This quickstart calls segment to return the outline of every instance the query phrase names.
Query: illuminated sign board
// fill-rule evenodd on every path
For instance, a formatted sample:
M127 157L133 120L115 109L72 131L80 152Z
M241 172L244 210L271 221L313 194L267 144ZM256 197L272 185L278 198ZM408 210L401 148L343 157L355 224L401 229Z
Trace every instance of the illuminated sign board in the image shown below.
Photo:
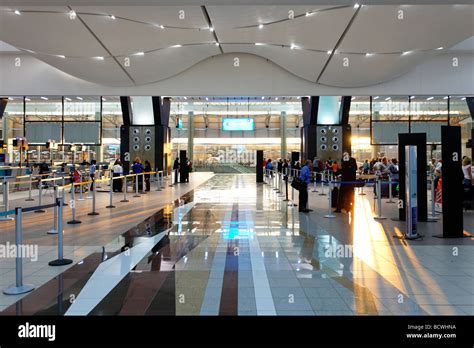
M223 118L222 121L222 130L225 131L253 131L254 129L254 119L244 118Z

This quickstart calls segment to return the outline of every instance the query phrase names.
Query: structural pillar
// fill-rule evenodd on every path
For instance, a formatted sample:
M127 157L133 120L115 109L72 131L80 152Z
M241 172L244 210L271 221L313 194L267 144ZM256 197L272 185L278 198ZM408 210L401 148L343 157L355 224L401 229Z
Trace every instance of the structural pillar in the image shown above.
M287 158L287 131L286 112L282 111L280 115L280 127L281 147L281 152L280 157L283 159Z
M194 113L192 111L188 112L188 140L187 149L188 157L190 161L194 162L193 156L194 138L194 122L193 117Z

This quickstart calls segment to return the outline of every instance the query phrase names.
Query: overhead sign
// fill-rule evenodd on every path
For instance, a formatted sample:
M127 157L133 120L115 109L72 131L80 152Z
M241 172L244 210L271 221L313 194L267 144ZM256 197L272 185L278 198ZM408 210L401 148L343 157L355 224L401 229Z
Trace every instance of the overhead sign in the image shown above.
M223 118L222 121L222 130L225 131L253 131L254 129L254 119L246 118Z

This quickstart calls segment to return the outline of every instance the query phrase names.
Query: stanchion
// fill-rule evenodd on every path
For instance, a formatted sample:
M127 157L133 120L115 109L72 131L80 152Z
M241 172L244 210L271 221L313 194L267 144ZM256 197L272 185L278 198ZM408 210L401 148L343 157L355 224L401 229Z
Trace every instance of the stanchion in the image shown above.
M96 190L94 186L94 190L92 192L92 212L88 213L88 215L92 216L99 215L98 211L97 213L96 210ZM94 181L92 184L94 185Z
M431 210L429 220L434 221L440 220L439 219L438 215L435 210L436 199L435 194L436 196L436 190L434 187L434 181L432 177L431 184Z
M359 195L366 195L366 193L364 193L364 191L365 183L361 188L361 192L359 192Z
M332 207L332 198L333 184L331 181L329 184L328 202L328 213L323 217L328 218L333 218L337 217L333 214Z
M314 183L312 192L318 192L317 187L317 177L318 173L314 173Z
M284 180L285 182L285 199L282 201L289 202L288 191L288 183L289 179L288 176L286 176L286 180Z
M67 224L80 224L81 222L81 221L76 219L76 214L75 195L75 189L74 184L71 184L71 189L70 193L71 197L70 196L71 200L70 202L72 211L72 220L68 221Z
M5 178L2 184L3 188L3 198L4 212L8 212L9 210L9 183ZM0 217L0 221L10 221L14 219L15 218L8 216L10 215L7 215Z
M56 202L58 205L58 259L49 262L48 264L51 266L60 266L70 264L72 263L72 260L63 258L63 198L59 198Z
M294 203L294 190L293 185L291 189L292 195L292 197L288 204L288 206L294 207L298 206Z
M124 196L122 200L119 202L129 202L129 200L127 198L127 177L128 176L124 175L123 184L123 188Z
M164 173L165 172L161 171L161 187L163 190L166 186L164 182ZM166 177L166 180L168 180L168 174Z
M156 180L157 186L156 191L160 191L162 190L161 185L162 187L161 181L162 183L162 174L161 170L159 173L157 170L156 175Z
M319 196L325 196L326 194L324 192L324 182L326 179L325 180L325 175L324 170L321 174L321 193L319 193Z
M39 186L39 197L38 195L39 202L39 207L43 206L42 205L42 193L43 185L41 180L40 179ZM45 213L45 210L44 210L40 208L36 210L35 209L34 213Z
M381 195L382 197L381 186L381 182L380 178L377 178L376 185L377 203L377 216L374 217L375 220L383 220L387 218L383 216L382 215L382 202Z
M115 206L113 204L113 176L110 176L110 182L109 199L109 205L106 206L106 208L115 208Z
M53 227L51 230L47 231L47 234L57 234L58 232L57 220L58 206L56 205L53 209ZM54 201L56 202L58 198L58 190L57 186L55 186L53 187L54 193Z
M135 195L132 197L141 197L138 190L138 183L139 177L138 179L138 174L139 173L135 174Z
M142 194L146 194L147 193L146 191L146 187L145 182L146 182L145 178L145 174L143 173L141 174L142 178Z
M83 186L82 181L83 183L83 177L81 172L80 175L80 183L82 183L78 186L80 186L80 196L78 200L81 201L85 200L83 196Z
M15 208L15 243L17 252L16 255L16 284L2 291L6 295L16 295L26 293L31 291L35 289L34 285L23 284L22 253L24 249L22 243L22 208Z
M32 197L32 174L30 174L29 181L29 191L28 198L24 201L34 201L34 199Z
M396 202L392 200L392 177L389 173L389 184L388 182L389 188L389 200L385 203L396 203Z

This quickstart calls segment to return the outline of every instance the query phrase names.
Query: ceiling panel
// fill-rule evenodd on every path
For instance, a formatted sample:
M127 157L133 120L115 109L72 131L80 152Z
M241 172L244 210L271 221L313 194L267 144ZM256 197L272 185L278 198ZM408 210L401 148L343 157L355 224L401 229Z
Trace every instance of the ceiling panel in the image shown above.
M134 84L127 76L117 63L111 58L107 58L101 61L99 60L88 58L72 58L64 59L42 55L38 55L38 58L55 67L69 74L82 79L100 84L114 86L130 86Z
M290 21L286 21L265 26L261 30L257 27L251 28L236 29L230 26L225 25L225 20L233 16L240 18L239 12L229 13L222 8L216 15L223 20L222 25L213 24L217 35L221 43L260 43L285 44L289 45L293 43L305 48L318 49L325 51L333 49L353 15L354 9L351 7L319 13L311 16L298 18Z
M66 12L62 13L23 13L20 15L16 15L12 12L0 11L0 40L4 41L14 46L44 53L71 56L103 56L108 54L106 52L88 31L79 20L71 20ZM58 11L56 7L47 10Z
M335 54L328 65L319 82L326 85L337 87L356 87L367 86L387 81L399 76L407 72L417 64L436 54L434 52L428 53L416 52L404 56L396 54L384 55L376 55L368 57L364 55L353 55ZM344 68L343 64L346 57L349 59L349 66Z
M81 17L110 51L115 55L123 55L160 48L163 48L178 44L216 42L211 32L207 30L194 30L172 29L162 29L149 25L127 21L119 19L113 20L107 17L99 16L81 15Z
M428 6L418 5L405 5L403 6L363 6L345 37L339 49L345 52L399 52L417 49L433 49L439 47L447 48L469 37L474 35L474 5L432 5ZM403 20L398 19L399 10L403 11Z
M263 46L257 46L253 44L247 45L238 44L232 45L223 44L222 47L225 53L237 52L236 53L242 52L254 54L268 59L297 76L310 81L315 82L318 75L328 58L327 53L322 53L296 49L292 50L287 47L265 45Z
M214 55L220 54L219 48L214 45L200 45L198 46L193 46L169 48L144 55L145 56L135 56L131 57L130 66L127 70L138 84L145 84L161 80L175 75L185 70L203 60Z

